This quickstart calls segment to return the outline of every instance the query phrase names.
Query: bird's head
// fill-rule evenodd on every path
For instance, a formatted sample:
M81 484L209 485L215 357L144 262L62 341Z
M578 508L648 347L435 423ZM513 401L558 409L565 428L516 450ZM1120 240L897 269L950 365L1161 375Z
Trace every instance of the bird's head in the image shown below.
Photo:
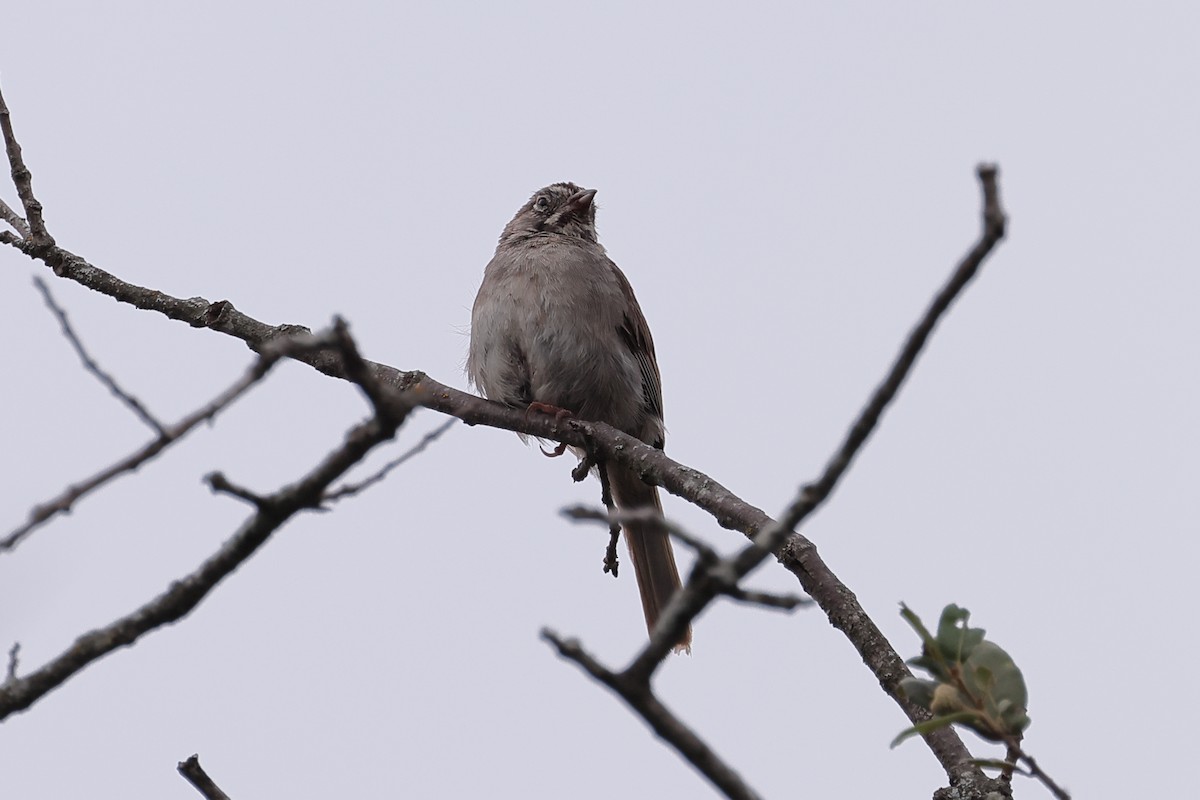
M543 234L558 235L593 242L597 241L595 221L594 189L584 189L572 183L564 182L553 184L535 192L505 228L500 238L502 242L525 237Z

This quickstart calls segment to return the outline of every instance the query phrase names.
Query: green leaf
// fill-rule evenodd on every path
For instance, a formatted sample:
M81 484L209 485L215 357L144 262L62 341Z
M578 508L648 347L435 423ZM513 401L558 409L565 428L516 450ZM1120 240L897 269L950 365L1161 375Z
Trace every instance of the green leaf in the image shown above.
M964 665L964 681L971 693L983 701L985 714L996 723L1000 734L1020 735L1028 726L1031 721L1027 713L1027 689L1021 672L1011 657L994 642L986 641L975 647Z
M901 615L904 620L908 622L921 639L923 646L930 648L935 647L935 642L934 638L917 615L903 603L901 603Z
M947 662L939 655L935 657L925 655L921 655L910 659L906 663L911 667L923 670L927 672L932 676L942 681L948 681L952 679L949 671Z
M961 662L970 656L971 651L984 639L986 631L983 629L971 628L966 624L970 616L969 610L950 603L943 609L939 622L936 640L938 649L946 659L955 662Z
M948 664L935 638L916 614L903 603L901 603L901 616L915 630L922 642L922 654L905 662L915 668L923 670L942 681L950 681L952 678Z
M894 748L904 741L916 735L922 735L959 722L968 723L976 718L976 713L971 711L965 711L952 714L935 717L931 719L917 724L903 731L892 740L889 748Z

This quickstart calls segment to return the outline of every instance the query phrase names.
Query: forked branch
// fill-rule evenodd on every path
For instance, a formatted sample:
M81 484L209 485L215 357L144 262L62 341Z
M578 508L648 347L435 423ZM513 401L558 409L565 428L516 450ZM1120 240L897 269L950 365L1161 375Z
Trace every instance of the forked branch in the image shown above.
M547 630L542 635L554 644L560 655L579 664L586 672L618 694L682 755L731 798L754 796L741 782L731 783L728 776L737 774L714 755L696 748L697 734L678 724L663 725L661 715L671 713L654 698L650 683L654 673L698 614L714 599L738 587L739 581L771 554L775 554L827 614L834 625L846 633L888 693L915 723L928 718L928 713L908 701L899 690L899 681L910 674L905 664L846 587L820 559L813 544L794 529L828 499L907 378L935 326L1005 234L1005 216L999 204L996 166L982 165L977 169L983 196L983 228L979 239L964 257L915 326L887 374L869 399L817 480L802 487L778 521L768 519L757 508L752 510L752 543L733 556L697 568L663 612L649 642L624 670L617 672L603 666L573 641L566 641ZM954 785L965 789L969 783L986 792L992 783L975 765L961 740L950 728L925 733L925 739ZM657 483L658 473L643 469L643 477ZM652 449L642 444L633 458ZM667 479L661 483L674 492Z

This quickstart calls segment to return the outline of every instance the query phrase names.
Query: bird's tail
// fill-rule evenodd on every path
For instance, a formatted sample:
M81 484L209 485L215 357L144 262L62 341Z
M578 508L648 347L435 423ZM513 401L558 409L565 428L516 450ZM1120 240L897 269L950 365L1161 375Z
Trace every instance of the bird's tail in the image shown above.
M633 564L648 630L651 634L660 615L681 583L669 535L662 527L648 522L628 522L622 524L629 554ZM636 475L624 469L610 469L609 479L614 501L619 509L628 510L652 508L661 515L662 509L657 487L644 482ZM690 652L692 634L690 626L675 648L676 652Z

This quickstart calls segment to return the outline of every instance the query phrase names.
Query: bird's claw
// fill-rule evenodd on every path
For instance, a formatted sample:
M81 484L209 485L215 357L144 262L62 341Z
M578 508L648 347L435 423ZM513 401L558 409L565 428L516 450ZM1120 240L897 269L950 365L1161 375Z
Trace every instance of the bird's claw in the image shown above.
M575 415L569 410L553 405L534 401L530 403L525 412L526 418L532 412L537 412L549 414L553 414L555 418L554 422L557 427L565 419L571 418ZM538 446L545 457L558 457L563 455L568 447L565 443L559 443L553 450L549 451L542 447Z
M543 455L547 457L561 457L565 452L568 446L564 443L559 443L553 450L549 451L539 445L539 448Z

